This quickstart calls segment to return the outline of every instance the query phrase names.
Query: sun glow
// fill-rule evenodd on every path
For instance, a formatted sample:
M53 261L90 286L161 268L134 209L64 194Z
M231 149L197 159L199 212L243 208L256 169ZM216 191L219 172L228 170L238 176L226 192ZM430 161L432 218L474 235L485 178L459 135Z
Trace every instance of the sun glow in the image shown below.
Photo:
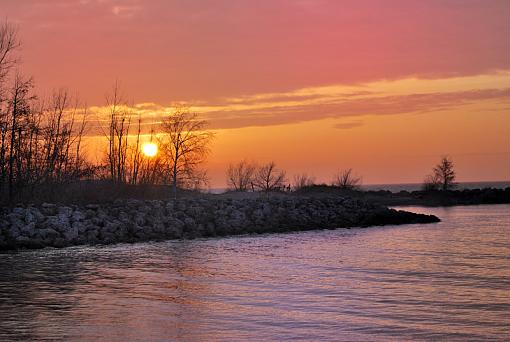
M149 157L154 157L158 152L158 147L156 144L152 143L147 143L143 145L142 150L145 155Z

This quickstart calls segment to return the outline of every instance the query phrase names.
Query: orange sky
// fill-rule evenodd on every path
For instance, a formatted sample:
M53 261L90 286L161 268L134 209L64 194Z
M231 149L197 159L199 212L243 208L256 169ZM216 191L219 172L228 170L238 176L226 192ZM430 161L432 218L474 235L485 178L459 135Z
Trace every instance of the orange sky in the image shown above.
M510 23L510 1L386 1L286 0L248 1L222 0L136 1L95 0L13 1L0 0L0 16L18 24L23 42L23 71L34 76L40 92L49 92L52 88L66 87L80 94L80 98L96 112L104 105L104 96L116 79L120 79L124 92L148 124L155 122L177 102L186 102L209 119L217 134L208 166L214 188L223 186L226 164L245 158L261 162L274 160L291 175L302 172L313 174L320 181L328 181L339 168L353 167L366 183L420 182L441 155L450 154L456 163L460 181L510 180Z

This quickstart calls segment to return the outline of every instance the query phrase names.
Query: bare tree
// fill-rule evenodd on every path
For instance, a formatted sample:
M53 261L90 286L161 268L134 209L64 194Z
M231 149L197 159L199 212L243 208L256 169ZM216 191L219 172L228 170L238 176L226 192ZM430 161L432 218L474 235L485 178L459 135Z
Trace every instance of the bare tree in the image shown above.
M175 111L164 119L162 125L162 133L160 137L161 145L168 161L168 167L172 184L174 198L177 198L177 187L194 187L207 181L206 174L200 168L210 151L209 147L215 133L205 130L208 122L199 118L197 113L190 112L189 107L178 107Z
M15 51L21 46L19 38L18 40L17 28L12 24L8 22L3 22L5 23L0 24L0 84L3 83L9 72L16 64L18 60L14 55Z
M439 189L440 187L440 182L438 178L433 174L429 175L427 175L424 180L422 186L422 190L425 191L435 191Z
M16 64L17 60L15 53L20 45L20 42L17 36L17 28L9 22L0 23L0 194L9 174L10 154L14 151L11 151L9 146L10 142L11 125L12 103L8 88L6 85L9 74L12 69Z
M253 183L256 169L256 165L245 160L243 160L235 164L229 164L227 171L227 185L230 190L237 191L248 191Z
M153 157L141 156L140 161L139 173L138 177L137 184L169 184L168 171L168 163L166 163L165 156L157 155Z
M293 190L297 190L313 185L316 179L312 176L307 175L306 173L304 173L300 174L294 175L293 180Z
M361 185L362 179L361 177L355 175L351 167L350 169L345 169L338 172L334 177L332 184L333 185L341 189L348 190L354 190L359 189Z
M106 100L107 106L109 110L109 123L108 132L104 132L108 141L108 145L107 156L110 175L111 180L116 183L125 183L127 174L128 139L131 120L130 114L127 109L127 105L122 98L118 82L115 83L111 94L107 95Z
M89 167L82 156L81 147L81 141L84 133L86 112L80 112L77 99L72 107L71 98L65 90L56 91L48 102L38 99L33 92L34 85L31 77L25 77L18 71L12 72L17 62L14 52L19 45L16 28L8 23L0 25L0 194L8 193L9 204L17 199L21 200L24 194L33 194L35 188L39 185L60 183L78 179L84 175ZM75 118L82 113L83 117L79 123Z
M433 185L436 189L439 188L444 191L449 190L455 187L456 185L454 182L456 178L453 161L448 156L444 156L440 161L433 169L432 175L427 176L426 181L429 185Z
M285 188L286 176L286 172L277 168L275 162L271 162L258 168L255 175L253 183L254 183L254 187L262 191L271 191L282 190Z
M10 109L10 140L8 156L8 179L9 199L13 198L15 186L20 187L23 183L22 173L23 159L22 148L26 146L24 142L25 134L24 128L28 126L26 124L29 117L31 101L35 98L30 93L33 87L32 79L25 79L21 74L17 74L14 83L11 94Z
M46 127L41 128L44 133L43 142L46 158L46 176L50 182L62 183L77 179L84 176L84 159L81 149L82 139L85 131L87 111L79 109L79 102L77 98L73 99L64 88L54 92L50 102L50 107L47 113L47 120ZM81 120L76 119L79 115L83 116Z
M131 153L130 157L131 161L131 166L129 178L129 184L136 184L138 183L141 165L143 161L143 156L141 152L140 138L142 121L141 114L139 114L137 122L137 130L135 144L131 149Z

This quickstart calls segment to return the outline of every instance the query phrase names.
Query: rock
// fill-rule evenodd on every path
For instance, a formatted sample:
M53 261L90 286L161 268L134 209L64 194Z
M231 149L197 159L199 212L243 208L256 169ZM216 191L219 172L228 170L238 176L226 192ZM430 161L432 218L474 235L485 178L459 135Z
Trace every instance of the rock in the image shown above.
M30 238L26 237L27 236L22 236L20 235L15 238L16 243L21 245L23 246L29 244L30 240L31 242Z
M56 213L56 205L54 204L47 203L43 203L41 206L41 213L44 215L55 215Z
M27 224L22 227L21 227L20 231L22 235L28 237L32 237L36 235L36 231L35 226L36 228L36 223L34 222L30 222L32 223Z
M145 215L142 213L137 213L134 218L133 222L139 226L144 226L145 224Z
M11 213L6 216L6 217L8 224L9 225L19 230L20 229L25 225L25 223L22 215L14 213Z
M88 227L84 222L78 221L74 221L72 224L72 228L75 229L77 229L79 234L83 234L87 231L87 227Z
M99 230L97 229L90 229L86 231L87 240L92 241L97 240L99 235Z
M45 204L39 209L34 207L7 209L0 211L0 249L13 249L21 247L36 248L47 246L62 247L79 244L115 243L125 241L131 242L152 240L232 235L237 234L293 231L312 229L331 229L346 227L392 224L437 222L437 217L394 210L362 201L343 198L269 198L232 200L228 199L186 199L166 202L158 201L117 200L114 204L104 205L91 204L84 207L70 206L57 207L53 204Z
M60 236L60 235L57 231L51 228L44 228L42 229L38 229L37 232L37 237L44 241L44 242L49 243L54 242L52 241Z
M79 210L75 210L72 214L71 218L73 222L80 222L86 219L86 215L82 212Z
M12 213L21 217L24 217L25 215L25 209L20 207L17 207L12 209Z
M64 215L60 215L56 216L48 216L47 219L44 224L45 227L48 228L61 232L65 231L70 228L70 222L68 218Z
M25 219L24 217L25 222L29 224L33 222L38 223L36 222L40 222L44 220L44 216L40 211L40 210L34 207L29 207L25 212Z
M77 239L79 235L79 231L78 228L73 226L74 227L70 227L66 230L62 234L64 238L67 242L71 242L76 239Z
M57 210L58 217L59 216L69 218L71 217L73 212L72 208L68 207L59 207Z
M105 227L104 225L103 231L113 234L119 229L122 224L121 222L117 221L113 221L109 222L106 222Z
M188 217L184 219L184 224L186 229L192 229L196 228L196 223L194 219L190 217Z
M130 221L130 217L129 216L126 212L122 211L121 211L118 216L119 220L122 222L126 222L126 223Z
M18 238L18 237L22 235L20 230L19 228L15 226L11 226L11 227L7 229L7 236L14 240Z
M62 248L70 245L68 241L67 241L63 238L58 237L52 242L53 247Z

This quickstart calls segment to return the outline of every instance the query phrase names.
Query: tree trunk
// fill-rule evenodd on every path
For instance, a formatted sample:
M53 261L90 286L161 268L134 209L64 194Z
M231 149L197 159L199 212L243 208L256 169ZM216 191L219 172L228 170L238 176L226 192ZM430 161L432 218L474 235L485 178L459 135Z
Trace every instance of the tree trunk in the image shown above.
M175 161L173 168L173 190L174 200L178 199L177 198L177 164Z

